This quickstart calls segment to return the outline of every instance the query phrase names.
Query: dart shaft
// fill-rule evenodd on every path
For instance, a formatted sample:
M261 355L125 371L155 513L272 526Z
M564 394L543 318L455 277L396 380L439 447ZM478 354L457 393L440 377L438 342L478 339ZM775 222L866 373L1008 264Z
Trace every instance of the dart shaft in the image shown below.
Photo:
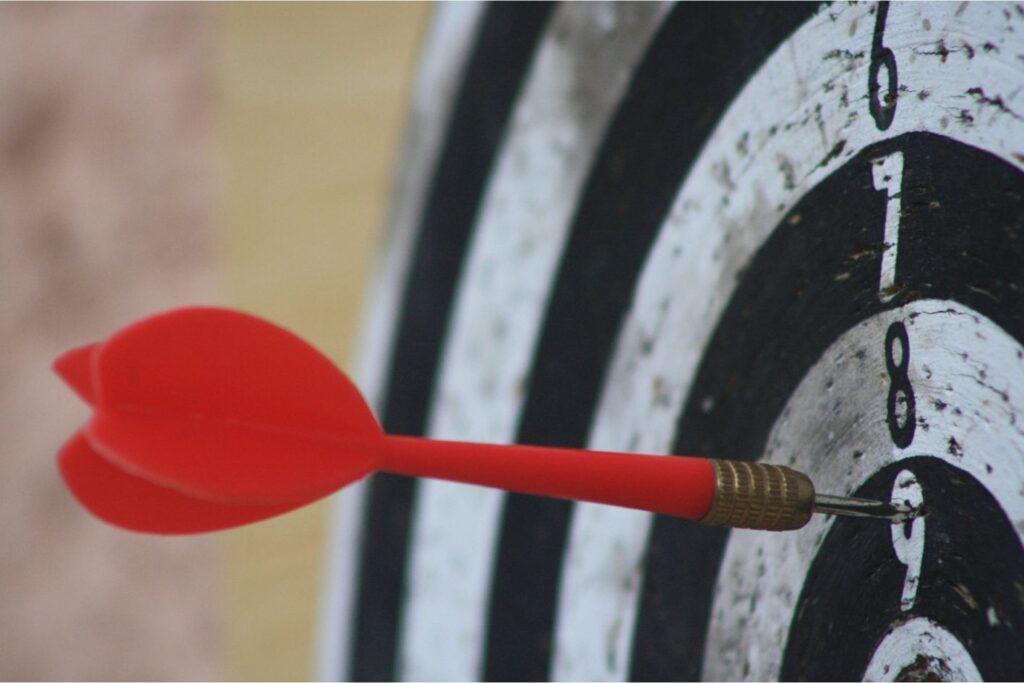
M500 445L439 441L410 437L385 436L379 454L383 470L412 476L427 477L504 489L515 492L599 503L643 510L699 520L706 516L715 496L715 474L710 461L704 458L657 456L610 452L514 445Z
M544 447L439 441L419 438L386 436L378 454L385 470L406 475L441 479L508 490L515 492L599 503L683 517L718 526L767 530L788 530L802 528L815 512L895 520L900 513L890 503L817 495L809 477L788 467L770 464L676 456L660 456Z

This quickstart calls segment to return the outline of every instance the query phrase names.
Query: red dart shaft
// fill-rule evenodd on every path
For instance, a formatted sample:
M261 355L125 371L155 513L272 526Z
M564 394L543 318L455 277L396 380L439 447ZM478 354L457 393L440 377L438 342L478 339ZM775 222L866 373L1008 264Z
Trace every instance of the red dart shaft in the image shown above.
M703 519L708 513L715 495L716 479L711 461L703 458L649 455L516 445L500 445L442 441L412 437L384 436L378 448L383 470L411 476L435 478L504 489L515 492L593 502L679 516L695 520Z

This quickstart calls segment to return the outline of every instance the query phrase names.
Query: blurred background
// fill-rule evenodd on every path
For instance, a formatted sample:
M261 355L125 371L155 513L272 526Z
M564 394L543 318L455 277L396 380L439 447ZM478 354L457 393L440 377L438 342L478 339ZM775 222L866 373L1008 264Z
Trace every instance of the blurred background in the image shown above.
M0 679L67 679L291 680L312 678L327 503L244 529L197 537L159 538L120 531L95 521L73 502L58 478L53 458L62 443L88 417L86 407L49 371L59 352L96 339L143 315L185 304L227 305L259 314L298 332L344 367L350 367L353 335L387 207L417 52L431 9L426 4L3 4L0 11L0 434Z

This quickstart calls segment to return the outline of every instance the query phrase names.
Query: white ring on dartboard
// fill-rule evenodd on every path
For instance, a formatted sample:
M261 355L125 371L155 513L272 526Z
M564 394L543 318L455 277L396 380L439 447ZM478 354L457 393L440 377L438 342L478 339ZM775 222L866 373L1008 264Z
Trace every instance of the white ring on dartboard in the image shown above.
M488 186L469 249L441 363L428 432L434 438L508 443L514 438L526 380L550 287L581 187L608 122L649 39L672 5L666 4L607 4L596 8L568 3L557 10L540 44ZM409 680L466 680L480 677L488 593L504 494L500 491L439 481L422 481L415 502L407 594L400 639L399 677Z
M668 452L674 437L677 419L704 348L744 266L775 225L806 194L845 161L882 137L872 117L858 114L858 103L866 101L868 61L865 50L874 37L873 6L831 7L800 28L761 68L728 109L687 179L647 261L609 371L588 447L600 449ZM988 98L1000 97L1007 109L1021 108L1020 68L1014 62L1024 34L1006 32L1007 20L999 6L900 4L890 7L885 38L899 65L900 82L909 84L884 138L914 131L931 131L989 152L1021 169L1024 128L1019 117L983 105L969 93L982 82ZM557 679L624 679L627 674L644 547L651 519L646 514L577 504L561 586L553 674ZM979 50L969 59L962 45L980 34L991 35L993 49ZM885 285L894 281L895 253L880 275L880 298L886 297ZM742 671L720 670L713 662L704 670L712 678L739 677ZM890 237L898 237L897 213L886 213ZM961 53L932 55L941 39ZM709 639L706 652L713 661L720 651ZM886 191L890 208L897 193Z

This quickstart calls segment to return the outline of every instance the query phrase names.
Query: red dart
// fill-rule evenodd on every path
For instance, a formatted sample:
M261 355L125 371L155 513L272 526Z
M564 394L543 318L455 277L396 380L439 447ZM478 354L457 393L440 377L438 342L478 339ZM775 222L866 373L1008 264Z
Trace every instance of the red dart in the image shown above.
M95 410L91 421L63 449L59 465L67 483L83 505L101 518L127 528L158 533L193 533L243 524L285 512L329 494L376 471L443 479L527 493L634 508L720 524L793 529L806 523L814 506L814 489L806 477L784 467L686 457L671 457L512 445L474 444L385 435L355 386L321 353L288 331L249 315L216 308L184 308L141 320L99 344L73 350L58 358L54 368Z

